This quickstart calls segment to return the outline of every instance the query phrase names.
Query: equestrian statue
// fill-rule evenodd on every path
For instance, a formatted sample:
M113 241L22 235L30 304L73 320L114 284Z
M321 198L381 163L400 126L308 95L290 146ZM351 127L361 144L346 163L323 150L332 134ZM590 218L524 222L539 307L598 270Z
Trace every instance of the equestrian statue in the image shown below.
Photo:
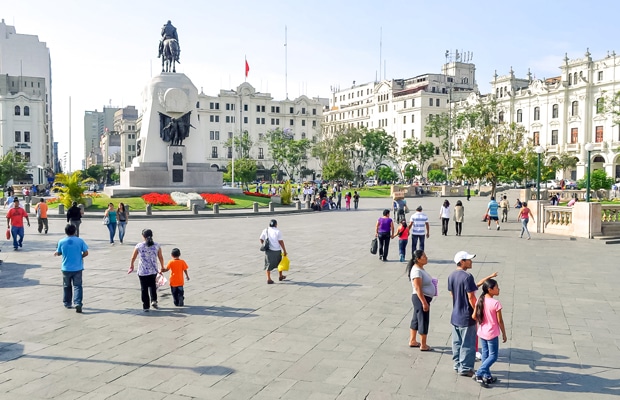
M179 59L180 57L180 47L178 41L177 29L172 25L169 19L166 24L162 27L161 34L161 39L159 45L159 53L158 58L162 57L162 72L176 72L175 63L180 63Z

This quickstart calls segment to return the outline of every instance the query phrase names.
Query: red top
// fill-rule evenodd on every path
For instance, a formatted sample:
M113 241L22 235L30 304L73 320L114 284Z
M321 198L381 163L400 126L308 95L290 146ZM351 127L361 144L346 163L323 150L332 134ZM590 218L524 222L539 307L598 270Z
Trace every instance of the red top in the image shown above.
M18 227L22 227L24 226L23 222L23 218L27 218L29 216L28 215L24 209L20 207L17 208L13 207L8 212L6 216L10 221L11 226Z
M521 218L524 219L529 219L531 215L531 210L527 207L523 207L521 210Z
M169 282L171 287L178 287L184 285L184 271L188 269L188 267L185 261L180 259L174 259L170 260L166 266L166 269L169 269L171 272Z
M401 226L398 231L399 240L400 239L404 240L408 240L409 233L409 229L408 228L404 228Z

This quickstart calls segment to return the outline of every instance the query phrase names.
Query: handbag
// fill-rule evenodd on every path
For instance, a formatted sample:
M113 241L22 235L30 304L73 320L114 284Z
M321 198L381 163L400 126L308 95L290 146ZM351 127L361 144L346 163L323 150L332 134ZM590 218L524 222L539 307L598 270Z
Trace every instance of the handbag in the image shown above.
M264 251L270 250L269 245L269 238L265 229L264 233L265 232L266 237L263 242L263 243L260 248L260 251L266 252Z
M103 219L103 225L108 225L109 223L109 219L106 215Z
M377 238L373 238L371 241L371 245L370 250L371 254L377 254L378 248L378 242Z
M290 262L289 258L286 256L282 256L282 258L278 266L278 271L287 271L289 270Z
M7 228L6 233L6 239L9 240L11 239L11 232L9 228Z

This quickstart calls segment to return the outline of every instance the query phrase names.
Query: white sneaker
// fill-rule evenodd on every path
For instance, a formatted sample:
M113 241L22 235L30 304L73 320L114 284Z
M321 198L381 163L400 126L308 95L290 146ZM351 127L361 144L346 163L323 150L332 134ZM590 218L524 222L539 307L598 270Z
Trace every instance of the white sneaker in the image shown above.
M490 230L490 226L487 226L487 229Z
M481 354L480 352L476 352L476 361L481 361Z

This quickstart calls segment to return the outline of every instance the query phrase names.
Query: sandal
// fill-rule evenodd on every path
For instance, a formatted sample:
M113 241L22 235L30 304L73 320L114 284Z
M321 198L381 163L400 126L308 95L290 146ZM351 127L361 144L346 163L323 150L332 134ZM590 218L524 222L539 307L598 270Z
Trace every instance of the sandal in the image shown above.
M421 346L420 343L411 344L410 342L409 347L412 348L417 348Z
M420 351L426 352L433 351L433 349L432 348L427 346L428 347L424 348L420 347Z

